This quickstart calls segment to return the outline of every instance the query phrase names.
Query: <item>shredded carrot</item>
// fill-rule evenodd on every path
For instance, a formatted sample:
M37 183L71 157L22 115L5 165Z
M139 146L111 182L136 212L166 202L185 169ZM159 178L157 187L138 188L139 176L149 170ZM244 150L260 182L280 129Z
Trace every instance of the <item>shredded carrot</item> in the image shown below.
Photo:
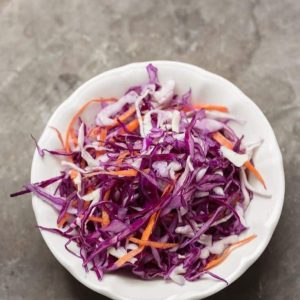
M135 177L137 174L139 172L134 169L129 169L127 170L109 171L98 171L86 174L83 175L86 177L91 177L100 174L110 175L131 177Z
M60 131L56 128L52 126L50 126L51 130L52 128L56 133L59 140L61 144L63 149L65 149L65 147L62 135Z
M214 140L216 140L219 144L228 148L229 149L233 149L234 144L219 132L215 132L212 136L213 136ZM264 180L260 173L259 172L253 165L250 161L247 161L244 165L260 182L264 187L266 190L266 185Z
M171 191L174 186L173 184L167 184L164 189L162 194L162 198L164 196Z
M101 129L101 127L97 127L99 126L95 127L89 130L91 131L88 132L88 136L91 137L95 137L100 133Z
M215 132L214 134L213 132L213 137L217 142L223 146L227 147L229 149L233 149L234 144L223 135L219 132Z
M96 158L97 158L102 155L106 153L106 151L104 150L98 150L100 151L96 151Z
M117 260L115 263L116 266L119 267L123 266L126 262L130 260L137 255L143 251L144 247L145 246L140 246L142 247L137 248L133 250L132 250Z
M102 218L93 216L92 216L88 217L88 219L89 221L98 222L102 224L103 220Z
M85 209L88 208L91 203L90 201L84 201L83 206Z
M66 213L65 214L62 218L59 223L57 223L58 228L62 228L65 224L70 218L71 217L70 214Z
M126 150L121 153L120 154L117 160L116 159L116 164L121 164L126 157L127 156L129 155L129 151Z
M259 172L253 165L250 161L248 161L244 164L244 166L261 182L261 183L264 187L266 190L266 185L264 180L260 173Z
M117 100L113 98L105 98L103 99L93 99L87 102L83 105L80 108L75 114L72 118L68 125L66 133L65 142L65 146L66 150L69 154L70 150L69 138L73 136L73 141L74 139L74 128L73 128L76 122L80 116L90 104L95 103L110 102L114 102Z
M178 245L177 243L168 243L152 241L143 241L143 240L132 237L130 237L129 240L134 243L139 244L141 246L148 246L156 248L165 249L172 248Z
M107 134L107 128L101 128L100 133L100 139L99 141L100 145L103 145L105 141Z
M120 258L115 262L115 264L117 267L121 267L123 265L132 258L143 251L145 247L146 246L140 246L140 247L129 252ZM153 230L158 214L157 212L153 214L152 214L148 223L142 235L142 237L141 239L143 242L148 241L149 238Z
M127 124L126 125L126 130L130 132L132 132L136 130L139 126L139 122L138 119L135 119L131 121ZM119 130L120 134L124 134L126 133L124 129L123 128Z
M254 234L244 239L233 244L226 249L225 250L222 255L212 260L205 266L205 270L211 269L212 268L218 265L224 261L234 249L235 249L253 240L257 236Z
M80 173L76 170L72 169L71 171L70 169L70 177L73 181L78 175Z
M136 110L135 105L132 105L129 109L120 116L117 118L122 122L123 122L133 115L134 114ZM117 120L116 122L116 126L118 124Z
M214 111L227 112L229 111L227 107L225 106L210 104L194 104L196 105L192 105L192 107L184 107L183 110L186 111L191 111L193 109L203 109L211 111Z
M136 110L135 105L132 105L130 108L121 115L115 118L113 124L111 125L106 126L106 128L110 129L115 127L119 125L119 121L123 122L127 120L129 118L134 114Z
M137 174L138 173L137 170L133 169L129 169L127 170L111 171L105 173L105 174L112 175L122 176L131 177L135 177Z
M78 139L76 135L75 130L74 128L71 128L70 132L70 136L72 140L72 142L75 148L76 146L77 148L78 143Z
M157 211L156 213L152 214L150 218L149 222L142 235L142 236L141 240L146 241L147 241L152 233L154 225L155 225L157 219L158 213Z
M107 172L107 174L112 175L124 176L129 177L134 177L136 176L138 172L134 169L129 169L127 170L111 171Z
M109 225L110 221L110 219L108 213L104 210L102 210L102 226L104 227L108 225ZM111 190L107 190L105 194L104 195L103 199L104 201L108 201L110 194Z

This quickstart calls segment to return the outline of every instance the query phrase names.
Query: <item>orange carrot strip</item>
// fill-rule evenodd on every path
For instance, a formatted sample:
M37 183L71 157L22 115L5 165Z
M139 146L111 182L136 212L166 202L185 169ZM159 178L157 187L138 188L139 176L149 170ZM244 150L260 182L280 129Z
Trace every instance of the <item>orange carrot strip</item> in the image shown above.
M227 147L229 149L233 149L234 144L219 132L216 132L212 135L214 139L215 140L220 144L223 146Z
M139 244L141 246L148 246L156 248L165 249L172 248L178 245L177 243L168 243L152 241L143 241L143 240L132 237L130 237L129 240L134 243Z
M62 135L60 131L56 128L52 126L49 127L55 131L60 142L64 150L65 147Z
M227 112L229 111L227 107L225 106L210 104L194 104L196 105L192 105L192 107L183 107L183 110L186 111L190 111L194 109L203 109L211 111L214 111Z
M220 133L219 132L215 132L213 135L213 138L220 144L228 148L229 149L233 149L233 143L230 141ZM264 187L266 190L266 185L264 180L260 173L259 172L253 165L250 161L247 161L244 165L261 183Z
M135 105L132 105L129 109L120 116L117 118L122 122L124 122L126 120L135 113L136 110ZM116 121L116 126L118 123L116 119Z
M144 246L137 248L133 250L132 250L117 260L115 263L116 266L119 267L123 266L125 263L134 257L138 254L142 252L144 248Z
M114 123L111 125L106 126L106 128L110 128L109 129L113 128L119 124L118 120L122 122L126 121L126 120L134 114L136 110L135 105L132 105L130 108L121 115L117 117L114 119Z
M70 177L73 181L78 175L80 173L76 170L72 169L71 171L70 169Z
M134 177L136 176L138 172L134 169L129 169L127 170L111 171L107 172L107 174L112 175L125 176L130 177Z
M121 153L120 154L117 160L116 159L116 164L121 164L126 157L127 156L129 155L129 151L126 150Z
M80 116L90 104L94 103L109 102L114 102L117 100L113 98L107 98L109 99L103 98L105 99L93 99L87 102L83 105L80 108L75 114L72 118L68 125L66 133L65 142L65 147L67 152L69 153L70 151L70 147L69 140L72 134L71 132L76 122Z
M78 144L78 139L75 133L75 132L74 128L71 128L70 132L70 136L72 140L74 146L76 147Z
M57 223L58 228L62 228L65 224L70 218L71 217L70 214L66 213L65 214L62 218L59 223Z
M260 173L259 172L253 165L250 161L248 161L244 164L244 166L261 182L261 183L264 187L266 190L266 185L264 180Z
M142 235L142 236L141 240L146 241L148 240L153 230L153 228L157 219L158 212L155 213L151 215L151 216L148 224Z
M98 151L97 149L96 154L96 158L97 158L102 155L106 153L106 151L104 150L100 150Z
M107 134L107 128L101 128L100 133L100 140L99 142L101 142L102 146L105 141Z
M133 120L126 125L126 129L130 132L132 132L138 128L139 127L139 123L138 119L135 119Z
M140 247L129 252L117 260L115 263L117 267L121 267L123 265L132 258L143 251L145 247L146 246L140 246ZM149 238L152 232L153 228L155 224L158 213L157 212L153 214L152 214L149 221L147 226L142 235L141 241L147 241Z
M104 210L102 210L102 226L104 227L108 225L109 225L110 221L110 219L108 213ZM112 190L107 190L105 194L104 195L104 199L102 200L107 201L108 201L110 195L110 191Z
M207 264L206 263L205 270L206 270L210 269L218 265L224 261L234 249L235 249L253 240L257 236L254 234L244 239L233 244L226 249L225 250L222 255L211 261Z
M102 224L103 220L102 218L93 216L92 216L88 217L88 219L89 221L98 222Z
M132 132L136 130L139 126L139 122L138 119L135 119L131 121L127 124L126 125L126 130L130 132ZM123 128L121 129L120 129L119 133L121 134L125 134L126 132Z
M84 174L85 177L91 177L95 175L101 174L112 175L119 176L134 177L136 176L138 172L134 169L129 169L127 170L109 171L101 171L97 172L97 171L92 173Z
M91 203L90 201L84 201L83 206L85 209L88 208Z
M209 111L213 110L223 112L227 112L229 111L227 107L225 106L216 105L210 104L197 104L192 106L194 107L192 108L196 109L200 109L211 110Z
M88 135L90 137L95 137L100 133L101 129L102 128L97 126L89 130Z

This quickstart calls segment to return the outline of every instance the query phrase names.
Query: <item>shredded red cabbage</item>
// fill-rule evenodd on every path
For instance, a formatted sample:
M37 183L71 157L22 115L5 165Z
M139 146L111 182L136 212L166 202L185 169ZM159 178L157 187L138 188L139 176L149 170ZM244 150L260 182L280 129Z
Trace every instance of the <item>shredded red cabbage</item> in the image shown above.
M253 147L248 148L229 126L232 117L224 118L225 112L209 114L213 107L206 106L202 109L192 104L192 93L191 88L182 96L176 94L174 81L170 80L163 84L158 81L158 69L151 64L147 66L150 82L129 88L123 97L115 101L106 102L104 98L92 104L98 112L93 123L85 119L83 115L74 120L72 128L68 128L63 149L48 150L41 149L36 142L39 155L53 155L62 160L62 174L46 181L26 185L24 190L11 195L16 196L31 192L54 207L58 212L57 222L58 226L54 228L39 228L61 235L67 239L66 250L81 258L86 270L94 270L100 280L105 273L124 267L143 279L150 279L156 277L173 280L182 285L185 279L191 281L201 278L205 273L223 281L223 279L209 271L210 267L217 264L223 253L238 241L238 236L247 229L244 217L244 213L255 190L249 185L245 171L245 163L251 159ZM215 135L217 132L231 144L226 148ZM79 249L76 253L68 247L72 243L76 243ZM56 185L55 193L49 193L47 186Z

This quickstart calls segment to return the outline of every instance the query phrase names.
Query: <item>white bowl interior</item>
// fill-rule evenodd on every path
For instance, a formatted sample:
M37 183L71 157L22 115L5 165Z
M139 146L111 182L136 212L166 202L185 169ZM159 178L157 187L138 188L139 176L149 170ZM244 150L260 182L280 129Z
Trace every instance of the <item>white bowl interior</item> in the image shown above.
M255 163L265 179L268 189L273 195L271 199L260 197L255 195L246 213L246 219L249 229L243 236L253 233L257 233L257 238L250 243L234 251L223 263L212 270L215 273L224 278L230 283L237 279L262 253L269 241L279 219L284 199L284 175L281 154L274 134L266 118L257 106L235 86L223 78L191 65L176 62L158 61L153 63L159 70L159 77L161 84L170 79L175 80L177 93L181 94L192 88L194 102L216 103L228 106L231 113L248 122L242 126L231 122L232 127L241 135L245 134L245 139L251 141L263 138L264 142L257 152L255 159ZM159 300L166 299L170 300L199 299L215 293L225 287L224 283L207 277L195 282L188 282L183 286L161 280L145 281L122 274L107 274L101 282L97 280L96 276L93 272L85 273L80 260L65 250L64 245L67 240L57 235L42 231L42 235L50 250L62 265L76 278L91 289L114 299L131 300ZM69 97L55 112L49 121L39 141L41 146L48 149L55 149L60 146L54 133L48 126L53 126L64 132L71 117L83 103L93 98L106 97L120 97L130 86L147 82L146 66L149 62L142 62L129 65L109 71L95 77L84 84ZM41 159L35 152L32 165L32 183L60 174L60 161L48 155ZM51 207L33 195L33 206L38 224L47 227L56 227L56 213ZM253 179L252 184L259 187L259 183ZM86 115L87 117L94 112L90 110Z

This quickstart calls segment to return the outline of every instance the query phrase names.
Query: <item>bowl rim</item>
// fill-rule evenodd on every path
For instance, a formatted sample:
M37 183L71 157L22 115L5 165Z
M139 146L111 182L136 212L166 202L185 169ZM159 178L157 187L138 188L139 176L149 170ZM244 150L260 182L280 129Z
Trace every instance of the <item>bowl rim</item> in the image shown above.
M93 77L80 86L65 100L58 106L48 121L41 135L40 140L42 139L48 126L55 118L56 114L66 106L68 105L72 98L81 93L102 78L116 74L130 68L144 68L147 64L151 63L159 67L162 65L176 66L179 68L187 68L194 71L199 72L199 70L208 77L222 81L225 83L245 100L255 106L261 117L269 127L271 135L270 137L276 146L273 150L276 152L276 156L280 165L281 183L281 194L277 197L281 202L274 215L272 221L268 226L268 234L251 256L248 256L248 260L243 262L239 272L234 273L234 275L227 277L228 285L232 283L242 275L261 255L269 243L271 238L278 223L281 214L284 201L285 187L285 181L283 161L279 146L273 130L268 120L258 106L236 86L228 80L221 76L213 73L202 68L191 64L176 61L164 60L156 60L152 61L144 61L132 63L108 70ZM42 236L48 248L63 267L67 269L78 281L94 291L113 299L124 300L131 300L128 298L123 296L115 289L104 287L101 284L97 287L86 278L81 277L63 259L56 254L46 236L44 231L40 230ZM201 291L191 291L181 294L180 295L180 299L201 299L215 294L227 286L216 284L204 293ZM33 158L31 172L31 180L35 171L35 163L39 155L36 149ZM35 204L34 199L38 197L32 195L32 204L36 220L38 213L38 208ZM167 298L167 300L178 300L177 295L172 295Z

